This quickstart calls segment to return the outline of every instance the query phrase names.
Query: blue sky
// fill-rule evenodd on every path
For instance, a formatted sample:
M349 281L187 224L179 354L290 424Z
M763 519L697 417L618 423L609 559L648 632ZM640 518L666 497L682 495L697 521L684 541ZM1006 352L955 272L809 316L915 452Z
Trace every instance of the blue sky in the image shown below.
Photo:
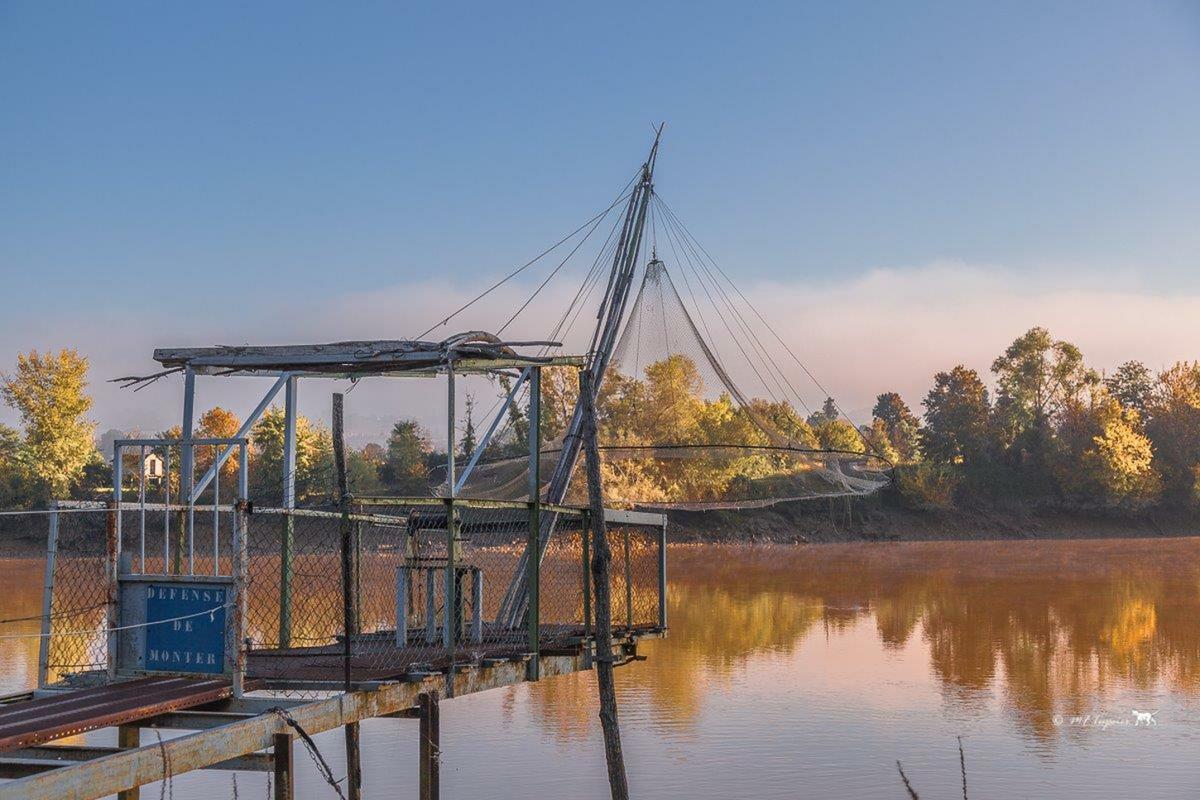
M404 287L436 279L462 293L529 257L608 203L644 154L653 122L667 121L658 190L741 285L830 292L866 280L881 270L928 277L930 265L951 263L1002 276L1013 291L1122 291L1168 299L1200 292L1200 7L1189 3L579 4L45 3L0 2L0 263L8 308L0 329L0 367L20 349L78 344L105 370L148 368L148 344L278 338L310 332L290 317L380 293L397 301L373 318L380 338L413 335L437 314L437 297L413 306ZM131 405L104 393L97 414L131 426ZM1197 348L1180 333L1154 351L1166 358ZM829 358L832 383L855 384L843 363ZM312 336L338 337L336 317L313 327ZM912 391L930 380L917 373Z

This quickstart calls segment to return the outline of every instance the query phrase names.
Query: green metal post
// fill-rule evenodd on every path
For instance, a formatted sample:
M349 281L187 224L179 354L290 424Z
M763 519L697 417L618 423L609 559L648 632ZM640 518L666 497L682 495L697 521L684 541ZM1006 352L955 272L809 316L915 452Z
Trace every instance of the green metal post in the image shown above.
M533 367L530 372L529 427L529 519L526 566L527 571L526 580L528 598L526 619L528 628L528 646L532 656L528 667L530 680L539 680L540 628L540 477L540 395L541 367Z
M583 624L585 637L590 636L592 632L591 587L591 531L590 512L585 511L582 517L582 526L581 535L582 539L583 605Z
M666 566L667 538L667 523L665 519L659 533L658 553L659 627L664 631L667 627L667 589Z
M623 545L625 565L626 613L627 629L632 629L633 625L633 594L631 560L631 553L630 532L628 527L625 527L623 533L624 540Z

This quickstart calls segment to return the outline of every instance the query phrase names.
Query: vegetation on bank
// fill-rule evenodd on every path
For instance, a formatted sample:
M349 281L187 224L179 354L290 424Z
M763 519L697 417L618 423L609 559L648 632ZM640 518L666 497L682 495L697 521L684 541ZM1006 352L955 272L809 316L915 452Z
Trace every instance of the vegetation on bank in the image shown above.
M947 507L1044 501L1126 508L1155 503L1184 508L1200 501L1200 362L1181 362L1156 374L1139 362L1127 362L1107 377L1087 366L1079 348L1035 327L1015 340L991 365L991 388L976 371L961 365L935 375L918 416L895 391L879 394L870 423L857 428L843 418L832 398L818 411L803 415L786 401L753 399L743 407L727 394L709 395L694 361L678 354L649 365L641 379L610 372L598 403L602 443L633 450L607 458L605 483L612 496L629 502L699 501L787 492L784 483L821 462L764 448L783 441L795 448L869 454L895 465L896 488L905 504ZM87 360L74 351L20 354L15 371L0 381L0 396L21 415L22 430L0 425L0 507L38 506L52 497L101 497L111 485L111 440L121 433L109 431L98 448L87 388ZM350 483L356 493L424 494L446 460L414 420L399 420L384 443L373 443L347 454ZM332 440L327 428L302 417L297 426L296 492L301 502L320 502L332 495ZM278 502L283 451L283 411L271 407L252 428L251 497L262 503ZM541 436L551 446L568 426L577 389L572 371L548 369L543 379ZM527 453L528 422L520 408L512 408L502 433L484 455L487 462ZM242 421L218 406L198 418L197 437L233 437ZM473 402L468 404L456 450L465 459L477 447ZM636 450L665 445L697 448L686 458L636 457ZM236 464L231 459L222 470L222 497L232 497ZM134 452L123 471L134 486L139 469ZM212 465L212 448L197 449L198 469ZM760 446L762 450L722 451L712 445ZM177 439L179 428L155 434Z

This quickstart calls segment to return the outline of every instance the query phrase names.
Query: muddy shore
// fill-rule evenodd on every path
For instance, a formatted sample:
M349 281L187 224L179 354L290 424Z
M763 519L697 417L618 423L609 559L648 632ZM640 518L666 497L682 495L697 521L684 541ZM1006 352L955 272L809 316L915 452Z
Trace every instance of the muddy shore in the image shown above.
M765 509L729 511L671 512L668 534L672 541L808 543L850 542L1112 538L1152 538L1200 535L1200 513L1174 509L1095 509L1046 506L1021 508L945 509L920 510L877 504L847 506L841 499L828 503L783 504Z

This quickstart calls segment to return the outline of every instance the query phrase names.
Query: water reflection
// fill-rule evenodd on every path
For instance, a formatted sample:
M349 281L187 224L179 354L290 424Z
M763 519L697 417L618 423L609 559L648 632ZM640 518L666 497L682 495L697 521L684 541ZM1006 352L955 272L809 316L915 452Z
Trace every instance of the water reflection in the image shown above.
M915 644L925 649L928 668L946 702L967 714L982 713L995 696L1024 735L1048 741L1066 732L1052 722L1056 716L1088 713L1119 689L1196 695L1200 679L1200 541L1174 539L1154 541L927 543L804 547L678 546L671 548L670 640L643 646L650 659L620 672L624 691L653 705L656 721L674 729L699 724L704 703L750 661L772 654L793 656L812 636L845 637L865 624L873 628L878 646L862 649L858 657L884 663L891 653ZM532 696L544 725L559 737L582 738L591 730L594 700L588 680L547 682ZM808 658L822 658L821 648L814 648Z

